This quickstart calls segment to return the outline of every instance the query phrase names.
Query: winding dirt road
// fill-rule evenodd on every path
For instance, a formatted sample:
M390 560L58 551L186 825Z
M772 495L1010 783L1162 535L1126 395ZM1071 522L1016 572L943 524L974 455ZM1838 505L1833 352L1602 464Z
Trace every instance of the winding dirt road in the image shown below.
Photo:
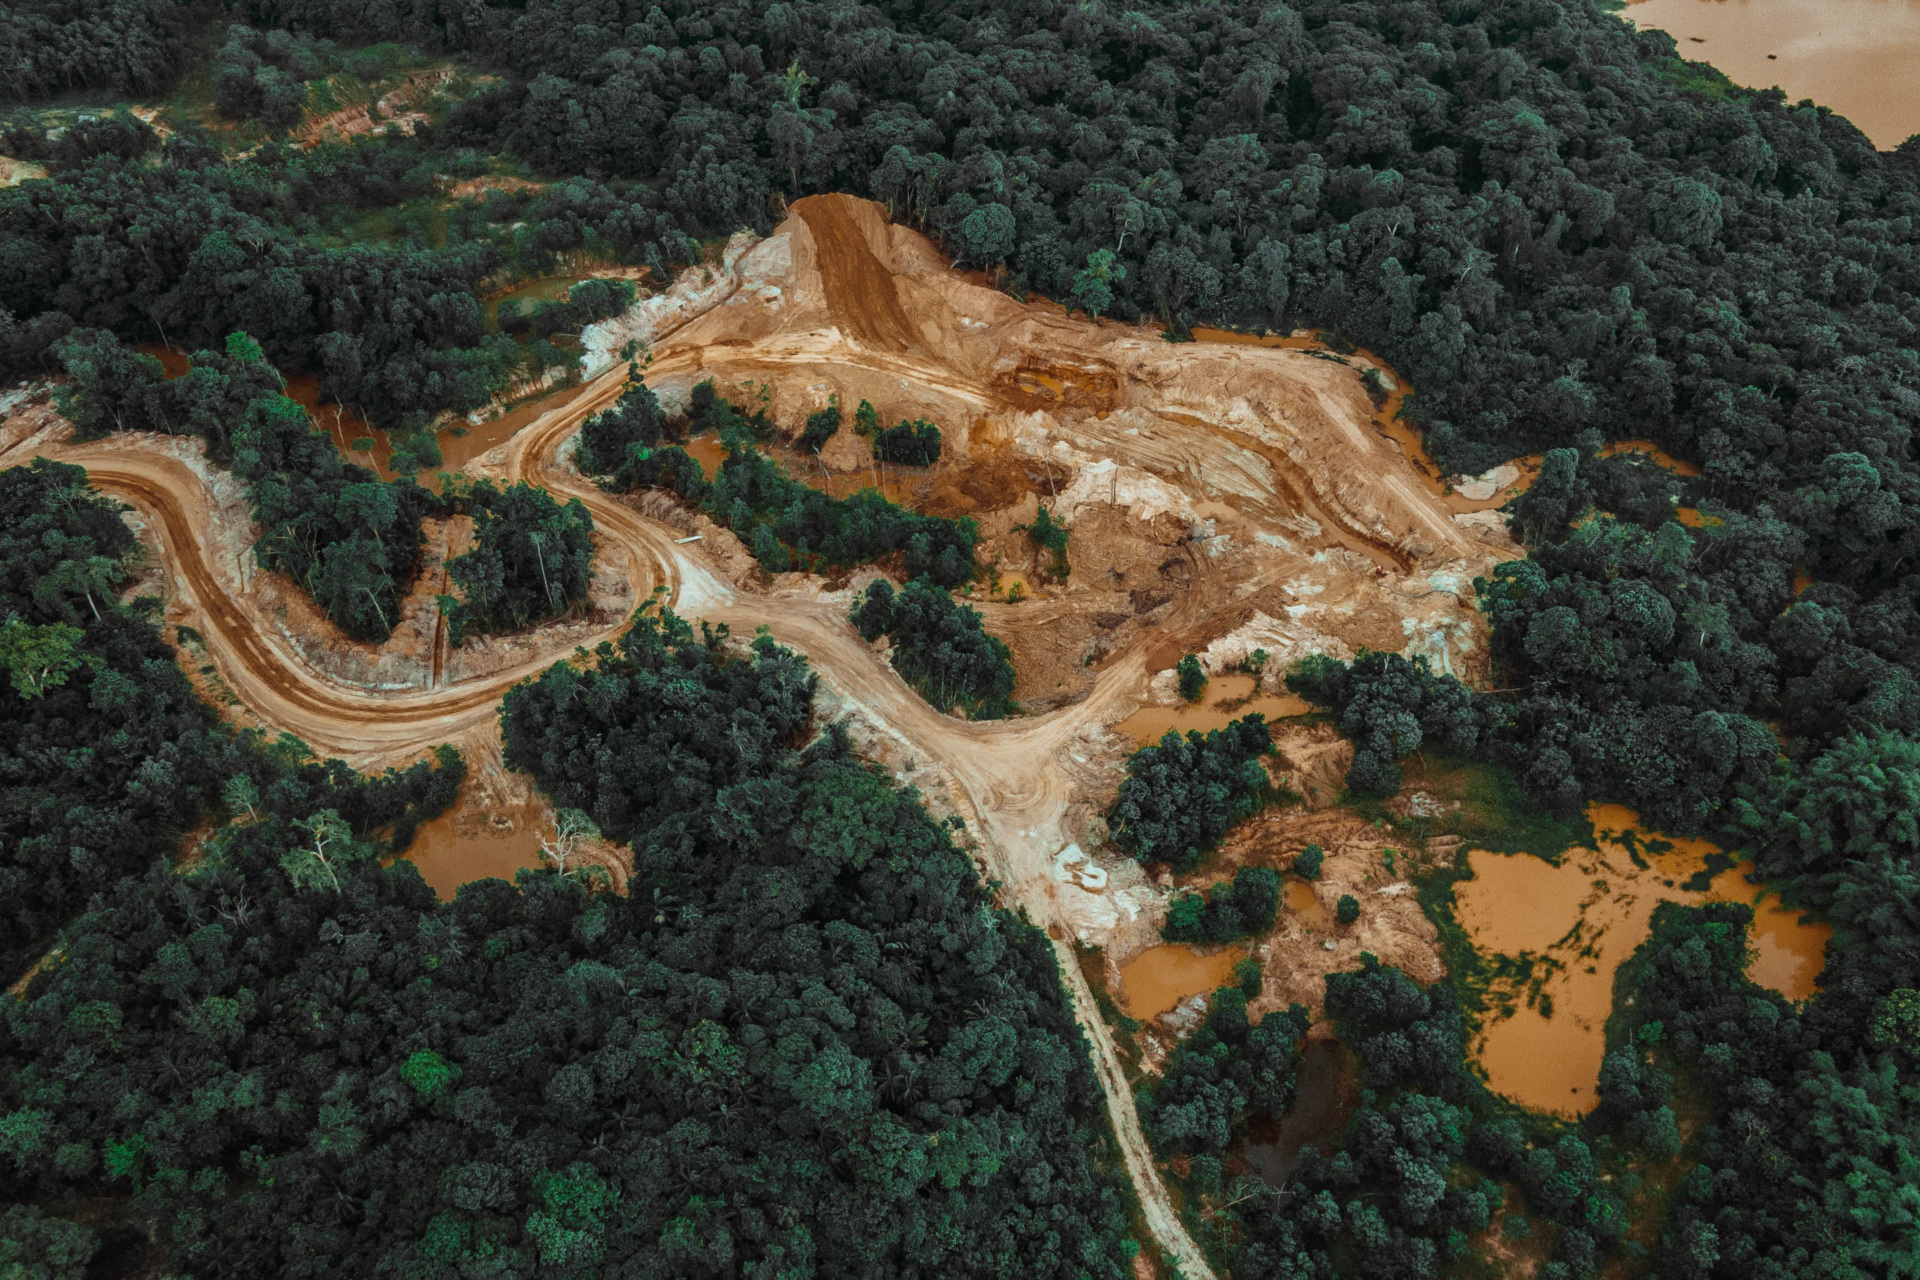
M1107 663L1090 698L1045 717L971 724L936 712L860 640L837 605L737 593L694 546L678 545L679 530L637 514L556 461L559 448L582 420L617 399L626 379L623 370L601 377L523 430L504 447L507 477L532 480L587 505L597 526L596 554L620 562L641 597L658 585L676 611L749 633L764 623L780 642L806 654L823 679L946 775L975 832L991 873L1042 928L1054 923L1051 858L1067 841L1063 822L1072 786L1064 761L1084 729L1119 719L1140 704L1147 670L1143 651ZM212 567L205 513L212 504L204 480L187 465L157 452L147 456L122 437L111 444L42 447L43 455L87 467L93 484L136 507L156 529L164 562L225 681L260 718L327 753L364 765L418 756L437 743L490 733L505 689L567 655L553 651L487 676L428 691L380 693L344 686L318 671L223 589ZM1141 1127L1114 1042L1061 927L1050 931L1064 980L1087 1034L1114 1128L1150 1230L1192 1280L1213 1275L1172 1207ZM624 623L590 641L616 636Z

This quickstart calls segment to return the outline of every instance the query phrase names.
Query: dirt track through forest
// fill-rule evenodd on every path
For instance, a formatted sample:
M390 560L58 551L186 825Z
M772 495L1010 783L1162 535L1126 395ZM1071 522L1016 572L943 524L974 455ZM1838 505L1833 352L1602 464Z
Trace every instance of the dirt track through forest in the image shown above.
M700 377L805 387L826 376L849 403L868 388L906 407L937 403L949 421L969 414L1005 433L1044 429L1055 467L1126 464L1151 485L1239 484L1241 558L1221 560L1189 538L1170 551L1192 582L1149 627L1103 659L1077 700L1049 714L975 724L936 712L846 622L844 601L816 590L736 586L711 542L682 543L688 530L639 514L558 461L563 444L587 416L613 404L626 384L616 365L475 462L496 480L537 482L592 512L597 560L625 575L637 600L656 588L677 613L751 635L760 625L808 658L825 683L910 760L930 764L976 838L986 874L1047 933L1087 1037L1120 1148L1150 1232L1190 1280L1213 1275L1176 1213L1140 1124L1120 1055L1072 948L1076 930L1052 863L1071 839L1068 805L1109 784L1106 730L1147 702L1149 677L1246 614L1254 591L1286 585L1309 601L1329 583L1407 615L1402 580L1434 596L1425 573L1461 573L1493 555L1420 485L1396 449L1369 428L1354 375L1292 353L1220 348L1171 351L1122 327L1089 325L956 281L936 252L902 232L883 262L869 237L890 235L875 208L839 195L798 201L783 234L762 241L761 278L689 273L646 329L613 333L610 350L634 335L654 344L650 384L689 386ZM210 658L234 693L262 722L363 768L404 762L445 741L497 759L497 706L506 689L573 651L619 635L624 619L584 638L531 632L525 659L442 686L433 661L421 664L418 688L371 688L322 671L253 588L224 568L240 544L207 473L183 458L176 440L123 436L83 445L41 444L38 453L86 466L97 486L131 503L150 523L185 619L202 632ZM1024 351L1110 397L1131 387L1136 403L1052 415L1020 404L1014 358ZM1090 606L1062 598L994 612L995 628L1014 638Z
M741 635L768 624L776 639L806 654L821 677L947 774L1010 905L1024 904L1042 928L1050 921L1051 856L1066 840L1063 822L1072 786L1060 760L1082 728L1118 719L1138 703L1146 665L1138 652L1106 666L1093 696L1052 716L974 724L942 715L917 696L859 638L836 605L763 596L740 599L694 547L677 544L681 531L635 513L571 471L554 465L558 448L584 417L612 403L625 385L622 371L602 377L525 429L505 447L507 478L532 480L588 505L596 524L596 554L625 559L640 595L663 584L665 601L691 618L729 624ZM122 441L41 449L46 456L85 466L97 487L128 502L156 524L165 568L177 584L223 677L260 718L321 750L364 766L417 757L436 744L490 734L505 689L567 655L552 652L507 670L440 689L385 694L341 686L314 669L224 591L209 559L207 486L189 467ZM1142 1131L1118 1053L1068 941L1053 939L1060 970L1088 1036L1114 1127L1150 1229L1192 1280L1212 1274L1176 1215Z

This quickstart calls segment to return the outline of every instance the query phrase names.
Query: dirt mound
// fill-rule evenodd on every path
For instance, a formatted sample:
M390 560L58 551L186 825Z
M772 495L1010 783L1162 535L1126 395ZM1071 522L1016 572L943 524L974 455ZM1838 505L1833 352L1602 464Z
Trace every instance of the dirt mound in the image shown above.
M806 197L792 205L791 212L805 221L812 234L829 312L842 330L858 340L883 350L907 352L919 345L918 335L900 304L892 272L881 264L859 222L863 214L870 218L872 206L843 194Z

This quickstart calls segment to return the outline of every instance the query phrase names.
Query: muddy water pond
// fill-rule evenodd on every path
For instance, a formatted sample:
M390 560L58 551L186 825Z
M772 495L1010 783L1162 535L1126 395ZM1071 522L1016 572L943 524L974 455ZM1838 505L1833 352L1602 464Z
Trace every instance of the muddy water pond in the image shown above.
M1144 746L1156 743L1168 732L1208 731L1223 728L1235 720L1258 711L1269 721L1310 713L1313 709L1305 700L1291 694L1257 695L1257 682L1254 676L1241 674L1212 677L1200 699L1171 706L1145 707L1118 723L1117 730Z
M1301 879L1290 877L1284 881L1283 900L1287 911L1300 917L1310 931L1323 931L1332 929L1333 923L1312 885Z
M1326 1153L1341 1139L1358 1098L1357 1074L1352 1053L1338 1039L1310 1039L1304 1044L1298 1068L1295 1099L1282 1118L1260 1117L1250 1123L1242 1155L1250 1169L1275 1188L1284 1187L1304 1151L1311 1147Z
M1881 150L1892 150L1920 127L1920 0L1635 0L1621 15L1640 28L1659 28L1674 36L1682 58L1708 62L1737 84L1756 88L1781 87L1790 102L1810 98L1848 118Z
M1121 987L1120 1000L1129 1016L1147 1022L1174 1008L1191 995L1206 995L1231 981L1233 966L1246 955L1243 948L1231 947L1204 957L1185 944L1167 944L1148 949L1120 968Z
M454 899L461 885L494 877L511 882L519 869L540 866L540 834L547 829L548 818L540 806L520 805L484 813L463 802L444 815L420 826L405 856L415 864L425 881L442 901Z
M1755 906L1750 977L1795 1001L1812 994L1832 928L1782 906L1777 898L1743 879L1753 864L1737 864L1718 871L1705 889L1689 887L1720 851L1707 841L1669 838L1641 828L1632 810L1596 804L1588 812L1597 836L1596 848L1569 850L1557 867L1534 856L1471 852L1473 877L1456 884L1456 915L1478 953L1507 972L1494 982L1489 1010L1473 1050L1494 1091L1535 1110L1575 1116L1594 1107L1616 969L1645 941L1658 903L1742 902Z

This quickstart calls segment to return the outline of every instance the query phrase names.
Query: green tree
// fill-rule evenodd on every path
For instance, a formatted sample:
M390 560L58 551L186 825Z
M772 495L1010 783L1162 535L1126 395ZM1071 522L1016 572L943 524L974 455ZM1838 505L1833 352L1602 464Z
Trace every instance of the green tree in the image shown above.
M1293 871L1304 879L1311 881L1318 880L1324 863L1324 850L1316 844L1309 843L1295 859L1293 863Z
M65 623L31 626L11 617L0 629L0 659L9 671L13 687L22 698L33 699L42 696L50 689L65 685L70 677L88 662L88 656L78 650L85 636L78 628Z
M1118 262L1113 251L1099 248L1088 255L1085 266L1074 276L1071 287L1071 295L1076 305L1095 319L1111 307L1113 300L1113 286L1126 280L1127 270L1125 264Z
M1344 894L1339 897L1336 906L1336 919L1339 924L1345 925L1354 923L1358 919L1360 912L1360 904L1357 898L1349 894Z
M1176 668L1179 696L1189 702L1198 700L1203 694L1209 680L1197 656L1190 653L1181 658Z

